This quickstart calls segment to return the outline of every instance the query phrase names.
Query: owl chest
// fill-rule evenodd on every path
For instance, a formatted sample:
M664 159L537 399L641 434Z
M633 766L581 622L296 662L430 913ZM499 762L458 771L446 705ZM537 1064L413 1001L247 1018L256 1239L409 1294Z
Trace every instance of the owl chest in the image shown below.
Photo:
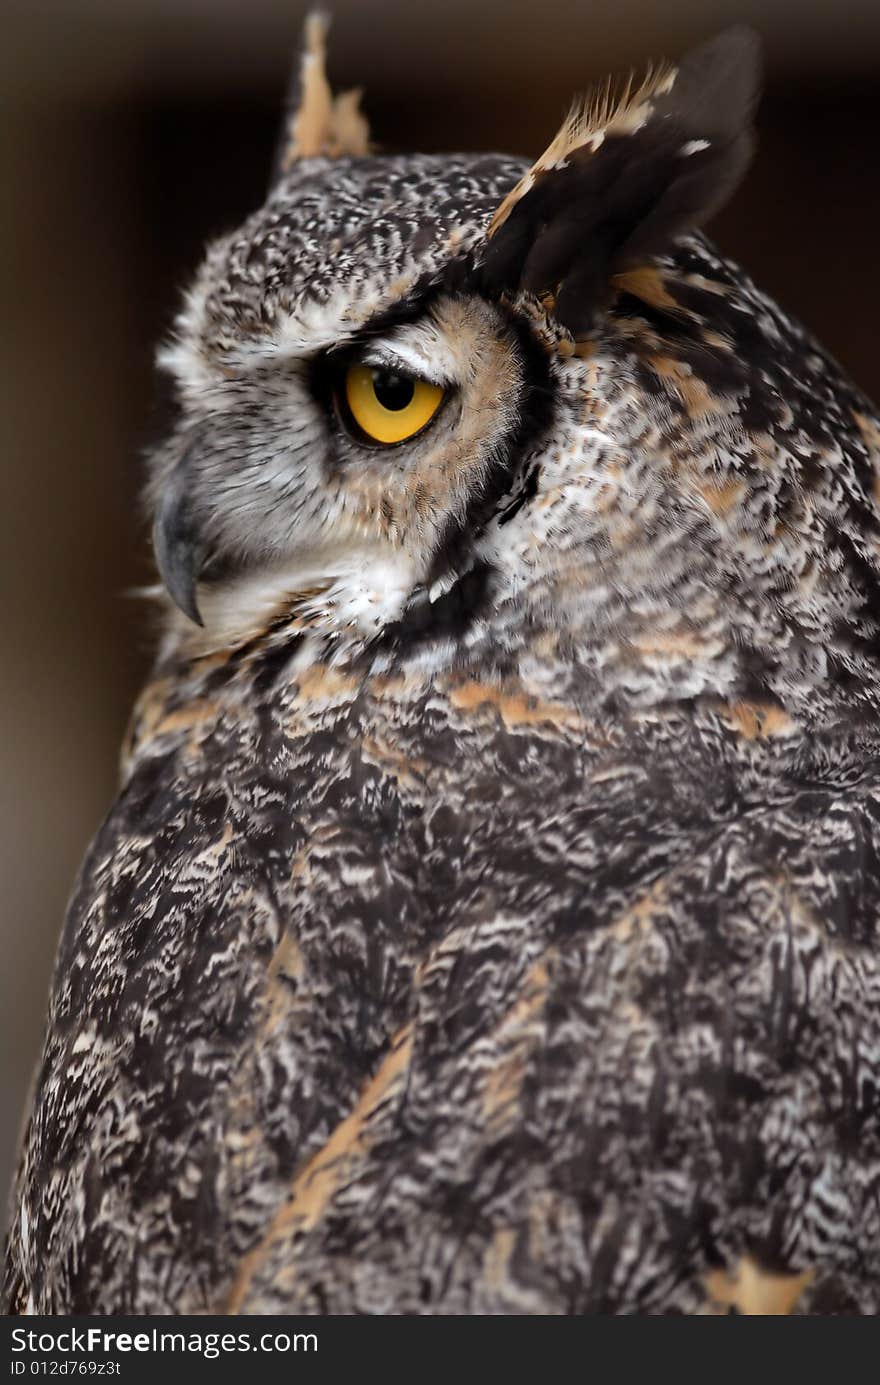
M550 1082L543 1055L557 1054L560 1085L544 1114L579 1139L582 1095L605 1079L593 1059L605 1044L624 1055L635 1034L671 1035L670 996L689 996L697 1025L719 1026L730 1005L730 977L774 974L775 919L761 901L735 905L772 827L773 860L804 861L803 828L764 799L752 833L740 782L709 723L657 717L613 728L590 725L574 707L540 700L532 690L458 679L444 687L348 686L335 675L303 695L286 691L214 710L168 709L139 750L128 782L90 857L68 924L41 1096L66 1148L42 1151L51 1162L79 1149L69 1177L85 1180L96 1153L123 1168L101 1255L125 1264L131 1234L169 1239L187 1284L214 1285L216 1263L252 1245L264 1214L355 1111L382 1127L387 1076L411 1138L434 1141L441 1093L442 1130L453 1144L461 1137L463 1100L477 1132L521 1109L539 1090L528 1077L535 1063ZM760 988L742 997L753 1032L762 1035L772 1019ZM113 1113L121 1091L138 1093L137 1118L120 1131ZM685 1046L669 1060L685 1069L700 1056ZM607 1070L608 1102L619 1088L617 1058ZM805 866L803 891L826 888ZM169 1188L173 1189L173 1226L165 1221ZM730 821L746 824L727 845Z
M245 701L202 696L164 710L137 752L133 771L113 816L105 908L114 922L113 947L121 964L142 972L144 954L163 957L152 1002L168 1013L179 1005L180 1035L216 1035L221 1016L235 1048L271 1013L273 1042L301 1023L301 1005L317 1003L343 1045L369 1052L380 1046L410 1005L417 972L432 949L453 930L501 911L522 910L537 938L583 890L602 849L594 827L584 818L585 776L602 752L598 740L569 707L540 705L520 689L503 692L460 678L448 689L379 679L366 689L337 671L323 670ZM128 1004L142 1004L142 992L130 988Z

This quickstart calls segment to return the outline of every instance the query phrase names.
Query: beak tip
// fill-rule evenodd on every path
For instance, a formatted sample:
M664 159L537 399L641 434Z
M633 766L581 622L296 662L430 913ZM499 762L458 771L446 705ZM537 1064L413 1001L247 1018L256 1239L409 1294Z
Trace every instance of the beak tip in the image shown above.
M200 628L204 628L204 622L194 594L190 594L189 599L185 601L179 598L172 593L177 604L187 618Z
M153 546L156 564L160 575L171 598L183 613L197 626L204 627L204 622L197 602L197 582L202 563L202 557L195 533L186 487L186 456L175 470L157 513L153 527Z

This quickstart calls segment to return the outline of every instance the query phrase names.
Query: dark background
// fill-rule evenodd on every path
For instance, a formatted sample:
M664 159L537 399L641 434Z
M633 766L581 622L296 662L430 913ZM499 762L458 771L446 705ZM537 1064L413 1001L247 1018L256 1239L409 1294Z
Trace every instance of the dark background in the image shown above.
M0 65L3 314L0 320L3 444L0 454L0 652L0 902L0 1188L6 1183L29 1073L37 1056L49 971L67 894L84 848L113 796L118 746L131 701L149 663L153 627L149 606L128 593L152 578L139 501L142 450L156 425L152 348L170 325L180 285L194 269L206 239L230 227L262 199L290 57L305 5L280 0L4 0ZM573 94L609 71L682 50L737 19L752 22L764 36L769 63L758 156L745 186L712 226L719 244L742 261L761 285L810 326L869 394L880 395L880 263L880 0L443 0L335 0L330 72L336 86L362 85L375 137L386 149L496 149L535 154L550 140Z

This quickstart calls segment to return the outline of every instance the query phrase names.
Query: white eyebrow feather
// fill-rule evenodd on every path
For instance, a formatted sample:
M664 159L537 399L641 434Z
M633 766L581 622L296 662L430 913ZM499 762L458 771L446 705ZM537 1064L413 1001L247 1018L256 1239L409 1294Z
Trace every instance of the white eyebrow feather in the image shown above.
M447 339L434 323L429 320L403 326L385 338L376 338L365 345L361 357L365 364L399 370L404 373L423 379L442 387L447 387L460 381L462 374L462 363L451 349Z

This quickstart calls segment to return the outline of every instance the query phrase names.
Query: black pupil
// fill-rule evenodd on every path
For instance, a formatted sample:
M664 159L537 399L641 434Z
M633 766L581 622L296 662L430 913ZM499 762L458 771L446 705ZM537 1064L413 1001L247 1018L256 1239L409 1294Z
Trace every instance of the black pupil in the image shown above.
M413 380L389 370L377 369L373 371L373 385L376 398L380 405L390 411L402 411L412 402L415 387Z

